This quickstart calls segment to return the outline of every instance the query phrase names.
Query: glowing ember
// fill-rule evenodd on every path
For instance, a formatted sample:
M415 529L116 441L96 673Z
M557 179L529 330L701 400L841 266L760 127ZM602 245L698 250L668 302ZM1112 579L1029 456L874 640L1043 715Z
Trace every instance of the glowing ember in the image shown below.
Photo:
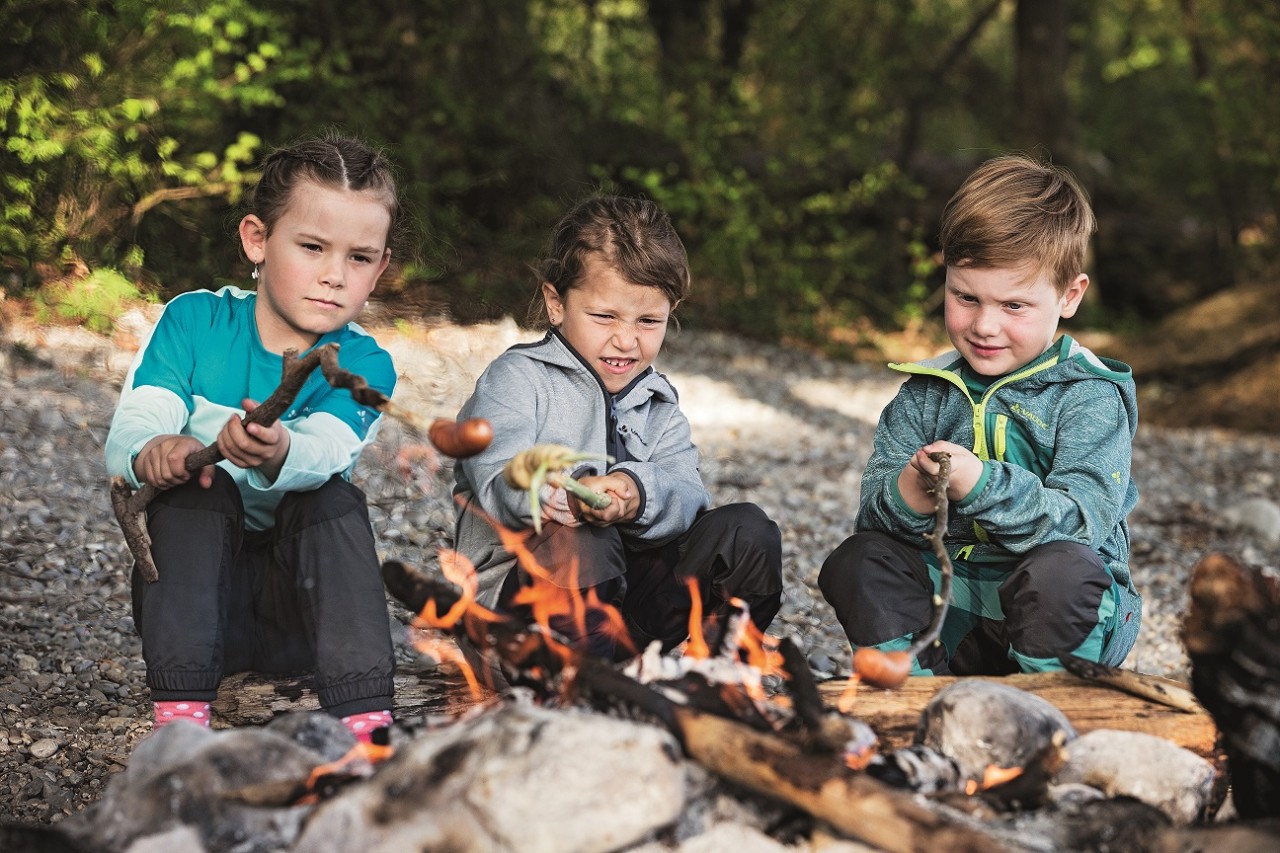
M842 692L837 701L837 708L843 714L852 715L853 713L859 686L861 679L855 672L848 680L845 688Z
M355 746L339 759L316 766L311 772L303 787L308 792L293 804L302 805L314 804L328 794L331 789L340 784L372 775L376 765L392 757L394 749L388 746L362 742L357 742Z
M966 784L966 794L972 795L981 790L986 790L1005 783L1022 775L1024 771L1021 767L1004 768L996 765L989 765L984 772L982 781L970 780Z

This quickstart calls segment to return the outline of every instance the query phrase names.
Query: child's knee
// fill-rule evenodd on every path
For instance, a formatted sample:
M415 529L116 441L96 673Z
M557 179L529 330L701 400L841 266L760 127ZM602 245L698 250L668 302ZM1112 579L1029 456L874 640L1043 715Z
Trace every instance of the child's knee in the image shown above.
M276 510L277 527L282 531L293 531L347 516L358 512L363 518L367 513L366 500L363 491L336 474L317 489L287 493Z
M759 506L752 503L737 503L718 507L710 512L707 521L712 522L722 531L732 531L740 547L762 552L768 555L777 555L779 562L781 554L781 533L779 527Z
M1104 594L1112 586L1112 579L1096 552L1086 546L1071 542L1052 542L1038 547L1025 555L1000 589L1001 603L1006 612L1027 607L1057 613L1076 607L1081 607L1094 614Z

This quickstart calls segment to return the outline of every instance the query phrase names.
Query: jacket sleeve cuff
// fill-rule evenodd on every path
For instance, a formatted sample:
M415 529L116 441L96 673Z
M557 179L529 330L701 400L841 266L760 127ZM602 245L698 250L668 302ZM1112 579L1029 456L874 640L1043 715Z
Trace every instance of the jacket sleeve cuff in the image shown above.
M983 462L983 470L978 480L966 496L957 503L957 508L962 509L966 508L977 499L988 483L992 476L995 463L988 460Z

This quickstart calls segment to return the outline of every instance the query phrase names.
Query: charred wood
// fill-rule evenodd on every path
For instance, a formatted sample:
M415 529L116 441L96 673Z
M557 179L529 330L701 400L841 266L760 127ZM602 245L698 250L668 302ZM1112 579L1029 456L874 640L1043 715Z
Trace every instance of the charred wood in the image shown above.
M1245 567L1224 554L1209 554L1193 567L1189 591L1190 604L1183 628L1183 638L1192 666L1192 689L1221 730L1233 787L1233 799L1238 813L1245 818L1280 817L1280 577Z

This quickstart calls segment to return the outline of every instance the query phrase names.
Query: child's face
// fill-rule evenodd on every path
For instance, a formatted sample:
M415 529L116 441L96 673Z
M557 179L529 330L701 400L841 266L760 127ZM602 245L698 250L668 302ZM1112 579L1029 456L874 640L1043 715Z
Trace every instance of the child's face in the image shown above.
M617 393L654 362L663 342L671 309L670 301L659 287L632 284L596 253L587 258L581 281L561 298L551 284L544 282L543 291L551 324L558 327L565 339L592 367L610 393Z
M1047 271L1033 272L1026 266L1011 268L977 268L965 266L948 266L945 289L945 324L951 343L978 374L993 377L1007 374L1031 362L1045 351L1055 338L1060 318L1073 316L1088 285L1088 276L1080 274L1060 296Z
M322 336L343 326L359 314L390 258L387 243L391 217L385 203L374 194L324 186L305 180L293 187L288 206L267 236L265 224L255 215L244 217L239 230L247 259L261 265L255 314L262 343L270 350L278 353L290 347L306 350Z

